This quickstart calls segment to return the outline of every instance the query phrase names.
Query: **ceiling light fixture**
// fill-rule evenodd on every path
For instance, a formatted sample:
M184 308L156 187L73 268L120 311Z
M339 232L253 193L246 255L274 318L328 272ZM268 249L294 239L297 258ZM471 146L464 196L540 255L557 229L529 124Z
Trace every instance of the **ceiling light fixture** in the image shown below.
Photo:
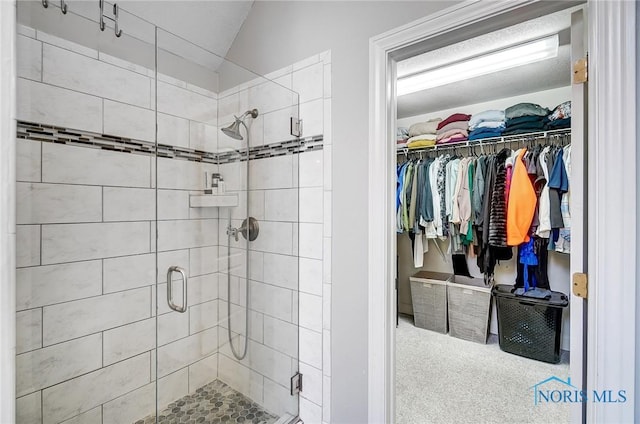
M551 36L467 59L440 67L427 70L397 79L397 95L400 96L435 87L480 76L555 57L558 53L558 34Z

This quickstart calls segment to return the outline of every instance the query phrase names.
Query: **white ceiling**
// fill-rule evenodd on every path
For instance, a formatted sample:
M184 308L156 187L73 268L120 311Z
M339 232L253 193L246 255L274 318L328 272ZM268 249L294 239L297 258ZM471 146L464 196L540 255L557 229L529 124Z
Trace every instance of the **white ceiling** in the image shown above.
M220 1L216 0L194 1L161 1L117 0L121 8L163 29L189 41L204 49L221 57L225 57L235 38L253 5L253 1Z
M49 0L49 7L45 9L40 1L19 0L18 19L20 23L68 40L136 62L136 56L140 57L139 63L149 67L149 51L154 52L156 40L156 27L160 28L157 41L159 49L198 65L210 72L216 72L220 66L253 5L253 1L183 0L157 0L151 1L129 0L120 0L116 2L120 9L118 23L124 35L117 40L113 35L113 22L106 20L107 28L102 34L98 28L99 13L98 0L67 0L69 14L61 15L58 0ZM113 0L105 4L104 14L109 15L112 9Z
M422 69L431 68L458 61L464 58L474 56L548 35L560 33L560 45L557 57L526 65L398 97L397 104L397 118L404 118L452 108L554 88L570 85L570 56L569 31L571 10L566 10L448 46L407 59L398 63L397 71L399 77L417 72Z

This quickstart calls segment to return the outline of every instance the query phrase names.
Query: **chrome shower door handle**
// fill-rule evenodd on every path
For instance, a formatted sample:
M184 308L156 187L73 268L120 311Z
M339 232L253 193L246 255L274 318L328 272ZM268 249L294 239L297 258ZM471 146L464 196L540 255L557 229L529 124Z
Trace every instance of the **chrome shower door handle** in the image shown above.
M187 279L185 270L183 268L176 266L172 266L168 268L167 277L167 301L170 308L175 311L182 313L186 312L187 308ZM182 307L177 305L173 302L173 285L172 276L173 272L180 272L182 279L183 303Z

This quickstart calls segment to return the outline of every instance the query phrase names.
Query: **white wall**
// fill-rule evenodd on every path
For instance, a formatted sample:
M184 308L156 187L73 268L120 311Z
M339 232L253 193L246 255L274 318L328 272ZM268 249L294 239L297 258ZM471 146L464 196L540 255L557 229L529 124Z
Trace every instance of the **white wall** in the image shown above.
M256 2L228 54L229 59L261 74L265 74L305 58L312 54L328 50L332 51L332 160L331 177L333 192L332 215L332 302L331 311L333 326L331 338L332 356L331 420L336 422L367 423L367 348L368 318L367 296L367 183L368 83L368 43L370 37L452 5L451 2L275 2Z
M0 423L14 423L15 395L15 242L16 237L15 220L15 99L16 74L15 59L16 5L14 1L1 1L0 6L0 167Z

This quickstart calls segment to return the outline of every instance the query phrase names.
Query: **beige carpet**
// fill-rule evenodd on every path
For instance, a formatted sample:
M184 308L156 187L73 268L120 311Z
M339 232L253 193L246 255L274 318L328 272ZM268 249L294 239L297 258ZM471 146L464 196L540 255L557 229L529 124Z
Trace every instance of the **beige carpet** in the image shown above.
M569 404L545 404L535 405L532 386L553 375L565 380L569 375L569 366L567 360L557 365L531 360L501 351L496 341L487 345L470 342L415 327L411 317L401 317L396 333L396 420L397 424L433 423L569 423Z

